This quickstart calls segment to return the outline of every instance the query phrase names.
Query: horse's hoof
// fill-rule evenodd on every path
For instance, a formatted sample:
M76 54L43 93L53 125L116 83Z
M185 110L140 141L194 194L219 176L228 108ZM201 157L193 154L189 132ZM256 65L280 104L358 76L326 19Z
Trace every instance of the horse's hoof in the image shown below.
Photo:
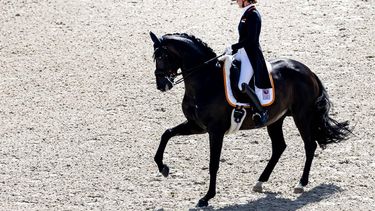
M294 190L295 195L296 194L300 194L304 192L304 188L302 187L295 187Z
M262 186L263 182L257 182L255 186L253 188L254 193L255 192L262 193L263 191L263 190Z
M161 169L161 173L164 177L168 177L169 173L169 167L166 165L165 164L162 170Z
M263 191L262 186L257 186L256 184L253 188L254 193L255 192L262 193Z
M199 203L195 206L198 207L207 207L208 205L208 201L201 199L197 202Z
M300 194L304 192L304 186L300 183L298 183L294 188L294 193L296 194Z

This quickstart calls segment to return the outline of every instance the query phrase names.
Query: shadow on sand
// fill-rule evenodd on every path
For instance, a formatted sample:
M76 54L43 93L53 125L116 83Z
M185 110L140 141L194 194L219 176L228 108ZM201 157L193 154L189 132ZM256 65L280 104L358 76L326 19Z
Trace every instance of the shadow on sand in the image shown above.
M198 210L211 211L228 211L233 210L240 211L263 210L283 210L294 211L303 207L311 203L315 203L327 198L328 198L334 194L342 191L341 187L331 184L322 184L308 191L303 193L294 200L286 198L279 197L278 198L279 194L270 192L265 192L266 197L258 199L254 201L250 201L246 204L234 205L230 205L223 208L216 209L209 207L202 209L190 209L190 211Z

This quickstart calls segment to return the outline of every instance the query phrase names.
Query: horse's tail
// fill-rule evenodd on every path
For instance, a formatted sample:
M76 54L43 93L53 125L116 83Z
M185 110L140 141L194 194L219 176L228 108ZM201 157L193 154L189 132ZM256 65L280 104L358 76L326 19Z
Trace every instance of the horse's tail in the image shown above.
M349 128L349 121L339 122L333 119L329 116L329 112L332 104L326 91L322 83L319 78L315 75L316 79L319 84L319 87L321 91L320 95L317 99L315 103L314 115L313 128L314 140L316 140L320 146L320 147L324 149L326 145L332 143L336 143L346 139L352 132Z

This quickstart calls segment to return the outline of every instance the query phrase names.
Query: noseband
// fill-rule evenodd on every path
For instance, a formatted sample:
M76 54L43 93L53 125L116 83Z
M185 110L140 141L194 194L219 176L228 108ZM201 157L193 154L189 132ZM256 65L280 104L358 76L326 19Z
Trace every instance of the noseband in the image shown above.
M174 84L174 79L176 78L178 74L176 73L172 73L168 75L166 72L169 72L164 70L158 69L156 69L155 72L155 76L157 77L161 77L167 79L170 83L174 85L175 83Z

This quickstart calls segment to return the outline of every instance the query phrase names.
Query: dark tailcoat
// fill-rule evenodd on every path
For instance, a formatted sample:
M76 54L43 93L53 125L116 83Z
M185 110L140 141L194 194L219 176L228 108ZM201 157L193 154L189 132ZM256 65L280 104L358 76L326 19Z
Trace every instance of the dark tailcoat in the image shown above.
M239 48L244 48L248 56L252 66L254 70L255 81L255 85L259 88L265 89L266 88L271 88L269 77L265 61L259 42L259 37L261 30L261 17L259 13L254 6L250 6L247 10L243 15L240 22L238 27L239 33L239 42L232 45L233 52L237 52Z

